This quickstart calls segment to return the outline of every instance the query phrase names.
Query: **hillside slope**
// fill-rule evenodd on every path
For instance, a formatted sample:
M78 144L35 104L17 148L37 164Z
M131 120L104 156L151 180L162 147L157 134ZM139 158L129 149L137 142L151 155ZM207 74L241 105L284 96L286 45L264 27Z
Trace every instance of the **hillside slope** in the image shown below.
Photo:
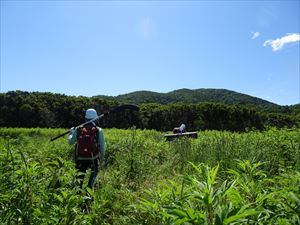
M210 102L230 104L253 105L259 106L270 107L278 107L279 105L270 102L259 98L244 94L229 90L223 89L205 89L180 89L176 90L166 93L161 93L149 91L137 91L126 94L119 95L113 98L118 101L138 104L143 103L157 103L161 104L176 103L189 103Z

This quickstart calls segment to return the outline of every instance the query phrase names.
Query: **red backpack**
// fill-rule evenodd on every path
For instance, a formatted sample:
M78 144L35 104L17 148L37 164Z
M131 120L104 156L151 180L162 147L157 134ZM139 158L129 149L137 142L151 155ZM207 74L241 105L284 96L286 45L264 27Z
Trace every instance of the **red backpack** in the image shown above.
M77 157L89 158L93 158L98 155L99 155L99 144L97 139L98 135L98 130L96 127L92 126L84 126L86 127L79 128L77 132L77 144L76 148L77 152Z

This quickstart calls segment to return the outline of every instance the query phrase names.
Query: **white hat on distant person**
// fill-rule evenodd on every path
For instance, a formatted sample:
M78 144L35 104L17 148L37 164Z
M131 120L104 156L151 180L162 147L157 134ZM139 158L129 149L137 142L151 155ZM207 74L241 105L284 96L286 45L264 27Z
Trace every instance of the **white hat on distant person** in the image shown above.
M98 116L96 110L91 108L91 109L86 110L85 117L85 118L89 120L94 119Z

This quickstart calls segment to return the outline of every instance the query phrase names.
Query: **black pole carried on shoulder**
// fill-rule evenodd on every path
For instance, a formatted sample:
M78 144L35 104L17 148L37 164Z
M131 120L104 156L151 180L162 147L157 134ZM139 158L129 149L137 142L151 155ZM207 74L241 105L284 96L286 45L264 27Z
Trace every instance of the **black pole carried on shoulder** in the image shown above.
M95 121L100 119L105 116L109 115L110 113L114 113L119 112L123 110L129 110L138 111L139 109L140 108L136 105L130 104L125 104L118 106L113 109L102 114L91 120L87 121L84 123L77 126L76 128L82 127L87 124ZM62 137L70 132L71 131L66 131L66 132L59 135L50 139L50 141L53 141L61 137Z

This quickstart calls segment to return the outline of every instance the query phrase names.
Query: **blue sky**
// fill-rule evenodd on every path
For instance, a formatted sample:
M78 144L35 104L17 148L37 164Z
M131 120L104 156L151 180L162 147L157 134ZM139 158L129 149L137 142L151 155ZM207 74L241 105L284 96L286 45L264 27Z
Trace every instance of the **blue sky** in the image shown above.
M224 88L262 98L281 105L288 105L300 103L300 91L299 67L300 59L300 1L140 1L5 1L1 0L1 92L17 90L49 92L88 96L101 95L117 95L139 90L166 92L182 88L194 89L201 88Z

